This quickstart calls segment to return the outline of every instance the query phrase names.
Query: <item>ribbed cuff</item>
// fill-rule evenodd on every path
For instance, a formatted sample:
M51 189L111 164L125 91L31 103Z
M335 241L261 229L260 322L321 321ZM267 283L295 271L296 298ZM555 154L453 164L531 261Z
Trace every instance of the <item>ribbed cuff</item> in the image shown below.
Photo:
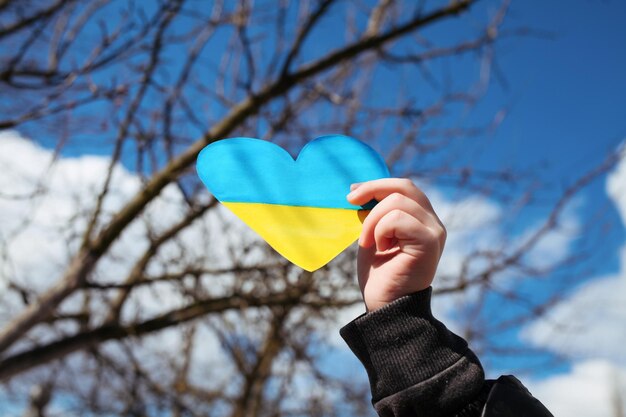
M373 312L362 315L341 329L340 333L348 345L366 368L370 381L373 402L380 414L382 407L391 416L405 409L417 415L439 415L443 412L461 408L479 392L485 378L480 363L463 339L452 333L440 322L433 317L430 307L432 288L421 291L401 298Z

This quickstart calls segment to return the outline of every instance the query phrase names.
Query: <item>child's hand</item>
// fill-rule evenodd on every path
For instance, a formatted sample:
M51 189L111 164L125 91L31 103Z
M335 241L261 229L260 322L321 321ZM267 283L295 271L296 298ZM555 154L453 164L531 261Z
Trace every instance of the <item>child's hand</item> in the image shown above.
M363 205L373 199L379 201L364 221L363 228L359 241L358 268L359 283L367 309L371 311L379 308L403 296L429 287L433 280L446 238L446 230L434 211L427 197L410 180L390 178L371 181L359 184L353 184L347 198L350 203L356 205Z

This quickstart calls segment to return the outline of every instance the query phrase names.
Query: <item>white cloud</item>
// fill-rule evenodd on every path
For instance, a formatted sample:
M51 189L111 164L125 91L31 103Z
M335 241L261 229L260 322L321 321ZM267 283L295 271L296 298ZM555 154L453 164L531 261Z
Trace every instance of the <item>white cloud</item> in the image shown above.
M575 293L551 310L546 317L535 322L523 332L524 337L534 344L568 356L572 358L601 358L626 365L626 357L624 349L626 345L626 279L624 275L619 275L605 278L595 279L577 289Z
M626 140L622 145L622 159L615 169L609 176L607 180L606 187L607 194L612 198L617 207L624 225L626 226Z
M19 295L10 289L11 282L37 294L43 293L61 277L69 258L76 251L86 227L86 219L93 208L109 167L109 158L95 156L65 157L54 160L52 151L44 149L13 131L1 131L0 136L0 258L0 327L25 307ZM183 198L176 187L170 186L165 189L127 229L111 248L110 253L99 263L92 279L102 282L117 283L123 282L131 267L147 247L149 233L157 234L183 217ZM161 248L159 256L173 260L182 252L186 259L196 259L214 266L226 266L213 260L224 258L225 245L219 245L220 233L207 233L208 229L217 230L221 222L215 213L201 219L175 241ZM186 297L181 290L180 281L143 287L133 292L123 312L123 319L151 318L156 315L186 304ZM194 351L194 380L206 386L208 381L199 373L219 365L225 373L213 375L212 383L217 383L229 373L219 342L214 334L205 327L200 327L196 335L198 349ZM110 190L103 206L103 217L105 221L142 187L140 179L120 165L115 165ZM143 344L134 344L132 348L145 357L166 358L165 352L181 352L183 340L180 329L170 329L150 336ZM30 338L41 341L49 341L58 337L58 333L44 325L30 332ZM61 311L74 312L81 308L83 299L78 293L66 299L61 306ZM178 263L155 262L149 266L149 272L155 274L180 267ZM95 297L90 302L94 311L102 311L108 308L103 299ZM56 325L68 331L76 330L72 327ZM31 343L25 339L17 344L21 346ZM212 288L223 288L216 282ZM69 363L75 362L71 356Z
M0 171L4 173L0 178L0 236L3 254L7 261L2 264L0 274L25 287L41 293L54 284L67 261L68 253L72 251L86 225L84 216L76 216L77 213L84 213L91 208L108 167L107 159L89 156L77 158L64 158L53 163L52 152L44 150L13 132L0 132ZM115 168L114 175L115 188L103 208L106 213L111 213L120 206L130 193L137 190L140 185L138 179L119 166Z
M534 396L539 399L556 417L607 417L624 415L616 413L616 405L621 402L622 411L626 409L626 370L618 368L607 361L599 360L591 360L575 364L570 372L553 376L544 380L526 382L526 385Z
M577 237L580 231L580 217L579 212L583 204L583 198L579 196L567 204L560 214L556 227L548 231L525 256L526 261L536 269L548 268L552 265L564 261L571 252L571 246ZM527 230L517 241L523 242L537 232L544 225L545 219L541 219L537 224Z
M24 307L14 291L7 291L10 281L37 294L43 293L59 279L70 258L80 244L87 222L103 183L110 163L108 158L95 156L65 157L53 160L53 151L43 149L14 131L1 131L0 137L0 245L0 324ZM134 221L114 243L109 252L99 263L92 278L101 282L122 282L135 262L148 246L148 236L155 236L184 217L185 204L181 192L174 186L168 186L148 206L139 218ZM214 210L159 249L159 255L148 267L148 273L156 275L165 271L173 272L178 268L183 268L189 263L179 263L181 259L216 268L229 266L228 246L220 231L225 210ZM184 304L184 300L176 282L136 289L124 313L134 317L139 310L144 318ZM118 164L114 167L111 185L102 209L101 226L143 186L139 177ZM251 238L240 223L233 223L231 236L241 240ZM63 304L62 309L70 310L82 300L73 296ZM214 285L211 289L218 290L221 285Z
M502 216L502 208L494 202L486 198L477 196L471 196L456 200L449 199L436 189L428 189L427 192L435 210L446 227L448 234L445 248L437 271L440 276L458 276L464 259L472 252L493 247L494 243L502 240L499 222ZM478 263L474 263L472 267L479 268ZM436 280L435 285L440 284Z

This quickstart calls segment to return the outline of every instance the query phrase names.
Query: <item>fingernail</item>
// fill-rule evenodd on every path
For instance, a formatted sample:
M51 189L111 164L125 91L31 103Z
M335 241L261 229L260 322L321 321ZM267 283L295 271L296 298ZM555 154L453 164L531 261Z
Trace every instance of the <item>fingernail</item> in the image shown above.
M360 187L362 183L354 183L350 185L350 191L354 191L355 190L359 187Z

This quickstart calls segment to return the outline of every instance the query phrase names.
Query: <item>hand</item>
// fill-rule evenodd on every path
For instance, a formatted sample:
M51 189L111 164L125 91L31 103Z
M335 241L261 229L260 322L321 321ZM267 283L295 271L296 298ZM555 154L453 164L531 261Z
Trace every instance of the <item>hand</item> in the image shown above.
M377 309L405 295L428 288L432 282L446 241L446 230L434 211L426 195L408 179L387 178L353 185L347 198L350 203L356 205L363 205L373 199L380 201L371 211L363 223L363 228L359 241L358 264L357 268L359 283L368 312Z

